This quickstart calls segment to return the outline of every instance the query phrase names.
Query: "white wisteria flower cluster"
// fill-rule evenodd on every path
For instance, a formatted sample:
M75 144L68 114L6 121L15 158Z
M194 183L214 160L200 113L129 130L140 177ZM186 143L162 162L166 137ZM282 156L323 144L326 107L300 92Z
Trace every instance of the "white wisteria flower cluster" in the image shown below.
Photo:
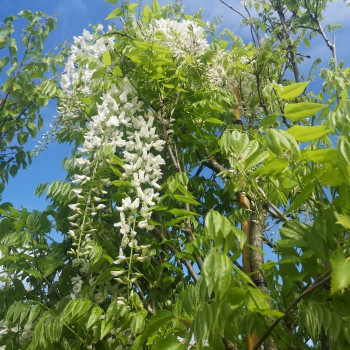
M65 70L61 77L61 86L64 92L69 96L76 94L78 92L85 94L91 93L91 78L94 73L99 67L99 59L107 49L112 51L114 44L114 37L109 35L105 36L101 36L96 39L96 36L101 34L103 29L103 25L98 25L94 34L85 29L84 30L82 36L73 37L74 43L71 47L69 56L65 65ZM84 58L86 62L79 68L79 62L84 62Z
M206 37L206 33L204 29L195 22L188 20L178 21L167 19L160 19L153 22L146 32L146 35L149 39L158 41L171 49L175 57L180 59L184 58L188 55L193 58L201 57L209 46ZM160 33L162 35L156 35Z
M137 229L150 229L154 228L147 222L151 216L150 208L155 205L159 197L158 191L160 187L158 183L162 175L161 166L165 163L159 152L163 151L164 141L159 138L154 122L154 117L151 112L147 112L137 97L130 83L126 79L118 89L114 84L109 91L101 97L102 102L97 107L97 113L88 124L88 130L84 135L84 140L82 147L78 149L79 155L75 158L74 163L79 169L79 173L73 175L72 182L78 187L74 189L77 196L78 201L68 206L76 213L70 217L72 228L69 233L75 238L79 237L75 231L82 231L83 214L94 216L100 211L106 208L103 197L104 191L101 186L96 186L97 179L96 174L99 168L106 165L106 160L104 156L104 150L108 149L109 153L118 153L123 163L119 168L121 172L120 181L131 185L128 195L115 209L120 212L120 221L114 224L122 235L120 254L118 258L120 262L125 259L124 248L129 247L138 251L147 247L138 246L136 237ZM112 184L109 178L98 179L103 186ZM141 261L145 258L135 254L134 258ZM85 236L83 247L88 247L88 240ZM80 216L80 222L76 221Z
M190 59L191 63L204 70L208 83L213 88L227 86L232 83L233 77L226 67L232 67L234 63L229 52L222 49L218 49L209 61L203 62L201 58L205 54L210 50L210 45L207 39L207 34L203 27L193 21L189 20L178 21L169 19L160 19L154 21L145 32L148 40L154 40L167 47L171 50L173 56L177 59Z
M158 192L160 187L158 183L162 175L161 167L165 162L161 155L165 142L159 138L155 124L155 115L138 98L135 90L128 80L125 79L117 84L112 84L108 91L101 96L101 101L96 106L97 114L93 116L87 124L83 142L73 162L76 171L72 178L72 183L76 186L73 190L76 196L76 202L68 205L74 213L68 218L71 227L68 233L73 239L75 248L71 251L76 255L81 256L89 254L92 236L96 230L93 218L100 213L109 212L119 212L119 220L114 224L117 233L121 234L121 242L118 257L114 264L124 266L117 271L113 271L113 275L118 281L122 281L125 266L130 266L131 260L143 261L148 246L139 244L137 234L154 228L149 221L152 214L151 208L156 204L160 196ZM77 65L82 53L90 55L96 59L100 59L105 50L113 46L113 42L97 39L93 45L94 39L90 32L84 31L83 36L75 38L75 45L71 55L68 59L65 73L62 77L62 86L68 98L78 93L86 96L90 94L90 82L92 75L88 66L81 68ZM109 186L127 186L127 197L116 203L107 205L105 197ZM100 168L113 166L119 176L118 183L113 185L111 179L101 176ZM115 164L111 155L118 156L119 161ZM70 106L63 106L61 110L67 110ZM74 281L76 289L82 287Z
M58 126L68 128L72 126L72 121L82 116L83 102L78 98L78 94L86 96L99 89L99 81L92 79L94 73L103 66L101 57L105 51L113 49L115 36L107 34L113 29L109 27L106 35L103 35L103 27L100 23L92 33L85 29L81 36L73 37L73 44L70 49L70 54L65 64L64 70L60 78L60 82L64 96L61 96L60 103L57 109L60 115Z

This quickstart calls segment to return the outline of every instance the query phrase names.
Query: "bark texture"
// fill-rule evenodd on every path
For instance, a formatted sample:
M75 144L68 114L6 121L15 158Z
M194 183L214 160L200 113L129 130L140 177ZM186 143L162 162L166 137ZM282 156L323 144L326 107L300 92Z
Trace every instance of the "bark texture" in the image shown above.
M251 228L249 237L250 239L250 244L255 247L262 251L263 251L263 237L264 225L266 217L266 212L262 203L258 201L252 209L251 220ZM265 280L264 271L260 268L264 263L264 258L260 251L252 250L250 253L250 262L251 266L252 278L257 287L264 293L267 294L269 293ZM276 350L278 349L275 343L272 338L268 338L264 345L264 349L269 350ZM268 317L270 323L273 323L274 319L270 317Z

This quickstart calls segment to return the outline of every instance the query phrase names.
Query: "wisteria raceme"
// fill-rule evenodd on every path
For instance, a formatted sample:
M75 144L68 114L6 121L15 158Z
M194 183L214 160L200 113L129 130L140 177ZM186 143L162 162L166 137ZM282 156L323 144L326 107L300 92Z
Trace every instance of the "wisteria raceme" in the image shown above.
M135 90L126 77L124 80L114 84L101 96L101 100L96 106L97 112L86 125L88 130L84 133L84 140L73 163L78 170L72 177L72 182L75 186L76 202L69 205L73 213L70 217L71 228L69 232L73 239L75 248L71 250L80 257L89 254L90 244L96 229L93 224L95 216L106 211L116 210L119 214L119 220L114 225L121 236L120 250L115 265L130 266L131 260L144 261L147 245L139 245L138 234L154 228L150 225L151 209L159 199L159 181L162 175L161 167L165 162L161 155L165 142L159 138L155 124L156 115L139 100ZM190 58L204 72L210 86L224 86L230 78L225 70L230 57L224 50L218 50L205 65L200 58L210 49L204 29L196 23L188 20L178 21L167 19L160 19L152 22L144 31L146 40L157 40L162 45L169 47L175 59ZM66 97L60 105L61 120L73 120L81 115L82 103L78 96L89 96L94 90L92 77L97 68L103 65L101 58L106 50L113 50L115 37L111 36L101 36L103 28L98 27L93 34L85 30L82 36L74 38L72 53L68 59L61 83ZM123 163L118 165L120 180L130 184L126 197L112 207L105 202L106 186L112 186L110 178L102 178L98 169L105 167L109 168L105 154L106 148L110 154L118 155ZM123 280L123 270L118 270L114 278L119 281Z
M178 21L167 19L160 19L153 22L153 24L145 31L147 36L151 39L160 41L164 45L169 47L173 51L175 58L184 58L188 55L194 58L201 56L209 46L206 37L206 33L203 28L193 21L188 20ZM158 40L156 33L158 32L162 34Z
M65 65L65 70L61 77L61 86L63 90L68 96L73 95L78 92L85 94L89 94L91 91L91 78L94 72L97 70L98 66L91 67L88 63L90 63L92 58L97 63L102 54L107 50L112 50L114 43L114 36L102 36L95 40L95 36L101 34L103 29L103 25L98 25L95 33L91 34L88 30L84 29L82 36L73 37L74 43L71 48L71 53ZM77 68L80 59L81 61L85 57L89 57L90 59L83 67Z
M68 206L80 216L87 210L93 217L97 211L105 209L106 205L101 203L103 195L99 189L87 190L89 183L96 180L97 169L106 164L103 155L103 151L107 146L112 153L119 153L124 164L121 180L129 182L132 186L128 197L123 199L121 205L116 208L120 213L120 221L114 224L123 236L121 245L123 249L127 246L139 250L136 238L136 227L143 229L153 229L148 223L151 213L149 209L157 202L159 195L157 191L160 187L158 182L162 174L161 167L165 162L159 153L163 150L164 141L160 140L154 125L154 116L142 108L142 103L137 99L130 83L126 80L119 90L114 84L110 90L102 96L102 103L97 106L98 114L93 116L88 126L88 130L84 136L84 141L74 162L76 166L80 169L79 174L74 174L72 182L78 186L75 190L78 201ZM78 218L73 216L71 235L78 236L73 227ZM99 179L104 184L110 184L109 179ZM81 222L78 222L78 231L82 229ZM90 203L88 209L84 203ZM85 198L87 193L90 198Z
M103 64L100 59L103 54L106 50L112 50L115 39L113 35L103 35L103 27L100 23L95 29L93 33L88 32L85 28L82 35L73 38L74 43L71 47L69 56L67 60L63 74L61 76L60 83L65 96L61 98L60 103L57 109L60 115L58 124L61 128L65 127L70 128L72 121L78 118L82 115L83 104L78 97L78 93L84 96L88 95L98 88L99 82L91 79L93 75ZM110 26L107 33L113 29Z
M167 19L160 19L154 21L145 32L149 40L155 40L167 47L172 51L172 55L178 59L183 59L190 56L192 63L204 70L208 83L213 88L227 86L232 83L233 77L227 68L234 65L229 52L222 49L218 49L210 60L203 63L201 57L209 50L210 45L207 40L205 30L200 25L193 21L189 20L178 21Z
M162 151L164 143L159 137L154 122L154 115L143 107L130 83L126 79L118 86L112 85L108 92L102 95L101 102L97 106L97 113L87 125L88 130L84 135L84 142L78 150L78 154L74 161L74 165L80 170L72 176L72 183L78 186L74 189L77 199L76 203L70 203L69 208L75 213L69 217L71 228L69 232L73 239L77 248L74 252L80 256L88 253L91 236L94 231L94 226L85 219L89 216L93 217L107 208L103 198L104 192L104 186L111 184L110 179L98 178L97 174L99 167L108 166L103 152L108 148L109 152L120 155L122 162L121 180L132 184L128 194L116 208L120 213L120 220L114 225L122 235L120 253L116 263L122 263L126 258L124 250L131 248L132 258L138 261L143 261L145 257L136 252L147 249L147 246L139 246L136 235L138 230L153 229L149 222L151 215L150 208L155 205L159 197L159 186L158 182L162 174L161 167L165 162L159 153ZM79 54L75 50L70 60L70 74L72 81L64 77L63 85L67 92L72 93L69 89L80 85L79 79L88 79L89 75L83 74L76 77L73 69L75 60ZM80 44L91 37L85 32L84 37L79 39ZM86 94L90 91L84 88L80 92ZM90 52L103 52L90 48Z
M73 239L72 254L81 258L89 254L96 229L94 225L94 217L105 213L115 211L119 213L119 220L115 222L116 234L122 235L116 265L121 264L113 274L116 280L125 283L129 283L123 275L123 267L131 268L131 261L144 261L148 246L140 244L137 235L153 228L149 221L152 214L151 207L155 205L159 198L159 181L162 175L161 167L165 162L161 155L165 142L159 138L155 124L156 115L143 105L129 81L125 79L111 85L107 92L102 94L100 102L96 104L97 112L86 125L83 142L73 162L76 170L72 176L71 181L75 186L74 191L77 200L68 206L73 212L69 217L70 229L68 233ZM61 84L66 97L62 99L59 109L61 128L69 127L71 121L81 117L82 104L79 96L88 96L94 92L92 76L96 69L96 65L80 64L88 56L88 62L96 61L98 67L103 65L101 58L105 51L113 49L114 37L99 37L103 28L99 25L93 34L85 30L82 36L74 38L74 44L61 79ZM116 203L107 205L105 197L107 187L112 185L111 179L101 176L99 170L104 167L109 169L111 165L117 167L121 182L128 183L127 197ZM79 274L72 282L75 288L72 294L79 294ZM114 165L112 158L105 155L118 155L120 161ZM137 273L128 274L132 281L137 277Z

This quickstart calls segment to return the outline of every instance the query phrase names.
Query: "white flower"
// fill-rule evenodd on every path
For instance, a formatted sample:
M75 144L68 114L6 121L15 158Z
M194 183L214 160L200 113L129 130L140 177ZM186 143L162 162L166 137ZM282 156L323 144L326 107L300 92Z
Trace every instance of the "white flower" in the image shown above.
M120 276L125 273L125 271L119 270L117 271L111 271L112 276L116 277Z
M77 213L73 215L68 217L68 220L71 221L76 219L79 215L78 213Z
M138 261L143 262L148 258L145 256L143 257L136 257L135 260Z
M162 45L169 47L173 53L174 57L179 58L184 58L188 55L194 58L196 58L204 54L209 45L206 39L206 34L203 28L193 21L187 20L180 21L165 19L159 19L154 22L146 32L147 36L154 40L160 41ZM155 32L161 32L165 37L159 39L155 36Z
M144 221L140 221L138 224L138 227L142 229L147 227L148 225L148 221L146 220L142 220Z
M79 207L80 203L77 203L73 204L69 204L68 206L71 210L76 211L80 208Z
M162 175L161 167L166 163L160 154L163 150L165 142L158 135L155 117L138 98L137 93L129 81L126 79L117 85L112 85L101 97L96 106L96 113L87 124L83 142L72 164L79 167L79 174L73 175L72 182L80 187L73 190L80 202L68 206L77 213L69 217L72 226L81 227L83 208L87 209L92 218L87 225L79 230L79 241L84 234L82 247L76 242L78 233L72 230L68 233L74 238L77 251L83 249L83 254L88 254L90 237L89 233L94 232L93 223L97 211L106 208L102 196L107 194L106 187L112 185L111 178L100 178L97 169L113 164L112 157L106 157L102 151L107 147L115 154L122 158L123 166L118 165L118 169L122 172L121 179L130 182L133 187L115 210L120 211L119 220L114 224L117 234L121 235L120 252L115 262L119 264L132 257L125 257L124 248L131 247L139 251L137 235L141 230L154 228L148 222L152 214L151 208L159 199L159 181ZM70 120L82 116L83 103L75 95L88 96L95 88L92 76L99 67L103 53L114 46L114 40L112 36L98 38L98 32L103 31L103 25L97 25L94 35L84 29L83 35L75 38L61 81L62 88L66 96L66 100L58 108L67 128L72 125ZM179 22L166 20L158 20L147 35L153 36L154 30L163 29L170 41L166 45L172 45L170 38L174 43L174 57L184 57L188 55L196 57L204 53L208 45L205 38L205 31L195 23L190 21ZM85 55L96 59L97 66L92 69L87 66L79 65L78 59ZM113 271L114 277L118 278L119 271ZM136 256L141 261L144 257Z

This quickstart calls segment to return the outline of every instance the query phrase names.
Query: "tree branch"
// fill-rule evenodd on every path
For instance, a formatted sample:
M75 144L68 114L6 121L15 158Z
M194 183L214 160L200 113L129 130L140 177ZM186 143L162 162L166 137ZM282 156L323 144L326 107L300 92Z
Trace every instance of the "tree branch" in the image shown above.
M279 208L270 201L268 200L267 196L263 190L258 186L258 190L261 195L263 196L264 200L266 200L269 206L271 206L276 214L285 222L289 220L281 211Z
M179 259L184 266L186 267L189 273L195 282L196 282L200 279L199 278L193 267L190 262L186 259L184 258L180 258L182 259ZM179 252L176 248L169 244L165 244L167 247L174 255L179 253ZM164 239L164 235L162 233L158 228L159 227L154 227L154 229L153 229L158 235L161 239Z
M285 16L281 5L279 0L274 7L280 19L283 32L286 39L292 40L291 36L290 35L290 29L288 29L286 22ZM293 50L294 49L293 45L288 47L288 51L290 55L290 59L292 66L294 74L295 80L296 82L300 82L300 77L298 65L297 66L296 56Z
M243 18L245 20L246 20L249 25L251 29L251 31L253 31L256 37L257 42L258 46L260 46L259 39L259 35L255 27L249 22L250 15L248 19L243 13L242 13L236 9L232 6L228 4L224 1L223 0L219 0L221 3ZM253 40L254 41L255 41L254 37L252 34ZM248 13L249 15L249 11L247 11Z
M332 277L329 275L330 271L331 270L327 270L325 273L316 278L314 282L305 289L287 308L284 312L284 315L274 321L269 328L263 335L259 340L257 344L254 346L253 350L258 350L259 348L264 342L271 333L273 330L281 321L283 319L287 316L301 300L303 298L310 293L319 286L327 281Z

